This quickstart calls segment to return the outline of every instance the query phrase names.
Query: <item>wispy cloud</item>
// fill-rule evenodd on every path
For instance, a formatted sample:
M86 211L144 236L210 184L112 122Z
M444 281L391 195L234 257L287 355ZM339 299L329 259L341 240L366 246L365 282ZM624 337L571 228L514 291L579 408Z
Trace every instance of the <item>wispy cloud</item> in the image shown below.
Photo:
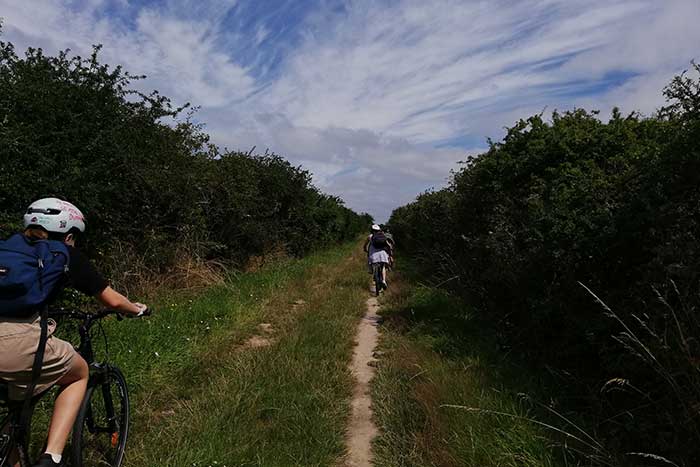
M579 105L607 110L614 105L649 113L661 103L661 87L693 58L698 58L700 3L696 0L546 0L438 1L398 0L230 1L170 0L151 6L124 0L57 1L37 0L31 2L0 0L6 36L19 46L38 45L52 51L68 47L85 54L92 43L104 43L104 59L150 77L137 85L161 90L165 94L203 107L198 118L206 123L216 142L233 149L268 148L310 168L321 187L345 198L350 206L385 218L392 209L426 188L444 184L455 163L485 144L486 137L500 137L503 126L544 108L566 109Z

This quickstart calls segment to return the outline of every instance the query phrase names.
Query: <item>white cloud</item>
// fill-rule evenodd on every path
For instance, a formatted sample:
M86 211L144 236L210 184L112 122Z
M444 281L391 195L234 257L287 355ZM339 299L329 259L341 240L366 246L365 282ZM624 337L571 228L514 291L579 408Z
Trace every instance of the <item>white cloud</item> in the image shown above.
M344 198L352 208L370 211L383 220L393 207L406 202L423 189L444 184L456 161L465 159L473 146L483 147L487 136L499 138L503 127L534 113L582 105L607 111L616 104L626 112L638 109L650 113L662 103L661 88L693 58L698 58L700 2L696 0L490 0L395 1L347 0L344 10L331 10L323 0L297 28L301 28L301 43L272 50L264 48L275 32L265 22L255 23L251 45L261 49L253 63L268 65L270 56L282 55L283 60L272 81L257 79L238 57L243 32L236 29L246 18L236 18L236 27L222 22L236 2L221 0L168 0L160 7L141 7L126 0L85 0L78 10L74 2L45 0L23 1L0 0L5 36L21 48L31 44L52 51L68 47L81 54L89 53L91 43L104 43L104 60L122 64L133 74L149 74L149 80L136 83L140 88L157 89L181 103L188 101L203 107L197 119L206 122L215 142L233 149L268 148L312 169L319 186ZM437 143L466 137L465 148L436 148ZM127 25L122 18L101 14L106 3L133 20Z
M148 59L151 65L141 64L158 77L169 78L170 82L165 90L181 100L190 100L198 105L209 107L223 106L242 99L256 89L255 81L248 74L246 69L238 65L227 55L215 47L215 36L207 33L207 24L200 22L186 21L163 16L156 12L147 10L140 13L137 20L139 38L138 46Z
M466 104L556 82L557 76L552 73L532 73L522 67L562 54L582 51L601 42L598 31L587 33L586 24L562 22L561 26L543 22L543 17L551 6L550 2L530 2L507 6L513 2L491 2L493 11L484 11L484 2L449 2L443 9L426 2L400 2L388 8L363 2L323 34L310 37L290 59L285 74L266 95L266 104L294 117L294 122L304 126L321 127L325 125L353 128L369 128L422 142L452 137L454 115L464 114ZM534 28L538 33L519 39L517 35ZM609 11L609 16L621 15L619 7Z
M146 74L150 79L146 82L136 82L137 86L158 90L182 103L191 100L193 104L216 108L244 98L256 89L256 83L245 68L237 64L236 59L217 47L217 31L209 18L202 18L201 12L224 11L223 2L216 2L209 8L202 8L201 2L177 2L183 9L177 10L173 1L165 11L143 8L136 13L135 28L125 27L115 19L101 16L100 5L106 2L89 1L76 11L71 3L46 0L27 2L0 0L0 6L5 16L4 34L18 46L41 46L51 53L67 48L80 55L89 55L93 44L104 44L102 59L110 63L120 64L133 74ZM177 11L187 20L168 13L169 9Z

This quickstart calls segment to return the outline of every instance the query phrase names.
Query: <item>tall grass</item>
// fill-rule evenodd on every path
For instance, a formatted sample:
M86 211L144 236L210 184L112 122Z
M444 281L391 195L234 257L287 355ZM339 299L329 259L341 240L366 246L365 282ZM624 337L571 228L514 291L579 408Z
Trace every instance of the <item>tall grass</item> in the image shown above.
M697 310L684 300L674 281L670 280L666 292L654 287L656 302L647 309L624 317L612 309L586 285L579 283L602 309L606 316L617 323L620 330L613 338L626 352L628 367L619 366L620 375L609 379L602 385L601 394L622 393L628 401L626 415L633 418L636 413L654 414L658 437L664 437L666 448L663 452L625 452L624 456L673 465L685 464L673 457L688 443L700 443L700 368L698 336L700 336L700 321L697 316ZM611 423L615 423L615 417L610 417Z
M385 299L382 314L385 318L378 375L373 388L374 405L381 434L375 445L378 466L479 466L563 466L570 453L557 454L551 445L557 444L545 434L547 430L533 422L533 405L517 394L537 387L536 381L499 358L497 343L481 332L481 327L461 301L438 289L411 285L404 280L392 280L392 291Z

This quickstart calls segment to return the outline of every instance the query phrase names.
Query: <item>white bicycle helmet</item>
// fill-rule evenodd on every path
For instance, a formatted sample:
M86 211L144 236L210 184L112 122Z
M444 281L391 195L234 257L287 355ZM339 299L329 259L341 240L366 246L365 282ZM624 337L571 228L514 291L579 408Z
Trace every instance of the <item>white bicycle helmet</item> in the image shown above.
M371 228L372 231L380 231L381 229L379 225L375 224L373 224Z
M55 198L43 198L32 203L27 210L24 216L24 227L40 227L51 233L56 233L65 234L76 228L81 232L85 232L85 221L82 212L72 203Z

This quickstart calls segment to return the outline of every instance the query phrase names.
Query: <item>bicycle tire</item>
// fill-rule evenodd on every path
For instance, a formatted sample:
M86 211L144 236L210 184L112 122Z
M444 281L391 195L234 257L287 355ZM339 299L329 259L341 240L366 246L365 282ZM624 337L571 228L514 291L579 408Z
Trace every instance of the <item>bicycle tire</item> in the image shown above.
M101 381L89 386L87 390L74 426L72 438L72 467L86 467L103 466L120 467L123 461L128 436L130 407L126 381L122 373L117 367L109 366L101 377ZM108 409L108 400L110 396L112 401L112 411Z
M383 285L381 279L381 265L375 263L373 266L373 275L375 287L375 296L379 297Z

